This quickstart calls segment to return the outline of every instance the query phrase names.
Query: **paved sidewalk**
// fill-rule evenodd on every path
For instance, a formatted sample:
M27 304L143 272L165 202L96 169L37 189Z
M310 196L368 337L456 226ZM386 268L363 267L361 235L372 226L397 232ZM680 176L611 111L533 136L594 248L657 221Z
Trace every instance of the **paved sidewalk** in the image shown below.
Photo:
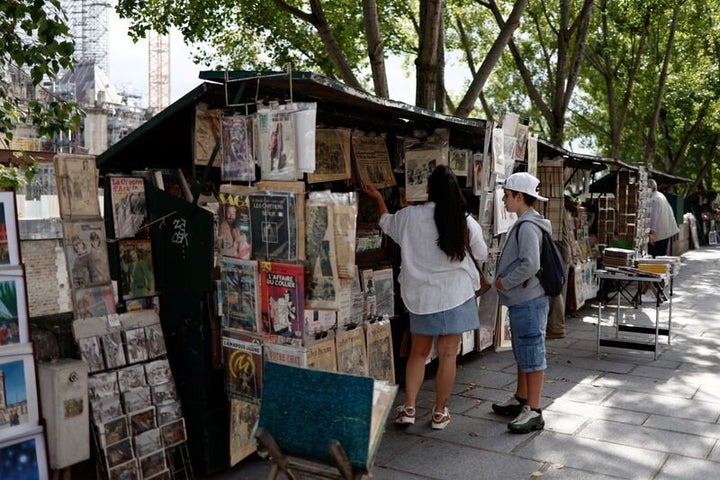
M426 381L418 402L418 421L407 429L398 429L389 421L374 465L376 479L530 479L541 475L545 479L713 479L720 477L720 329L716 323L719 315L720 249L708 247L683 254L681 271L674 283L672 345L663 337L657 361L651 352L605 348L596 354L596 329L597 301L593 301L566 322L568 335L565 339L548 340L548 366L543 394L545 430L525 435L508 434L506 418L492 414L490 403L504 399L514 391L515 368L511 352L485 352L459 364L456 384L449 406L453 416L450 424L444 431L432 431L428 423L433 402L432 379ZM212 480L262 479L269 473L269 463L253 456ZM655 312L644 308L634 312L639 319ZM604 320L614 311L603 309ZM401 390L398 401L405 397Z

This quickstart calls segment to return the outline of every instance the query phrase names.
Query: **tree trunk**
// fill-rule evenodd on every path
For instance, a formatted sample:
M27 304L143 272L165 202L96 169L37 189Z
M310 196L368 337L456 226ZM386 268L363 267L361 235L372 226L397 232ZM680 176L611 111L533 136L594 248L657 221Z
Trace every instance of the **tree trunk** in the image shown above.
M503 52L510 41L515 30L519 27L522 14L527 6L529 0L516 0L513 9L508 17L507 21L499 20L500 32L477 72L473 72L473 79L464 97L461 101L455 113L456 116L467 117L474 107L490 74L501 57ZM491 8L497 12L496 18L500 13L495 0L490 0Z
M442 0L420 0L420 37L419 53L416 63L416 105L421 107L431 109L435 103L434 99L437 70L437 47L439 36L439 20L442 10Z
M375 92L375 95L384 98L389 98L389 92L385 62L383 43L381 37L378 19L377 4L375 0L363 0L363 14L364 19L366 40L368 48L368 54L370 62Z
M445 32L444 17L442 9L439 18L439 32L437 46L437 60L435 94L435 110L442 113L445 113L446 97L446 92L444 79L445 71ZM443 8L441 3L441 9Z

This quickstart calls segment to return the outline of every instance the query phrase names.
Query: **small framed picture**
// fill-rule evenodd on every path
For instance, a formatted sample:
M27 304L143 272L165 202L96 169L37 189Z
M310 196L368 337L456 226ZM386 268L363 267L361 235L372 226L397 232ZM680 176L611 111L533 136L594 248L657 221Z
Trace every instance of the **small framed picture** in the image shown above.
M0 411L0 429L0 441L12 437L16 437L38 425L39 417L36 384L35 367L31 344L22 344L11 347L7 347L11 354L0 357L0 376L3 380L3 388L0 392L0 403L5 407Z
M11 266L20 264L19 243L17 228L17 215L15 193L14 191L0 191L0 267Z
M25 343L29 342L28 319L26 299L25 280L22 266L18 266L7 269L0 269L0 347L7 345Z
M14 437L8 440L0 440L0 478L10 480L48 480L49 476L48 470L44 437L41 427L36 427L20 437Z

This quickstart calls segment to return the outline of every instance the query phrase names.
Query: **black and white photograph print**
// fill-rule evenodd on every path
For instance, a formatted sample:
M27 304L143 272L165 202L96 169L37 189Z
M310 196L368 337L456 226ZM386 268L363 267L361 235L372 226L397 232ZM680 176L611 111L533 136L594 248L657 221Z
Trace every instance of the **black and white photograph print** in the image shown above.
M128 414L143 410L152 406L151 392L149 386L145 386L126 391L122 393L122 398L125 411Z
M161 449L160 450L139 458L140 468L143 479L148 479L160 473L166 469L165 451Z
M112 332L107 334L106 334L101 337L106 366L110 369L125 366L127 362L126 363L125 353L123 348L121 332Z
M134 456L130 438L127 438L119 442L111 445L108 445L105 449L105 453L108 469L118 466L132 460Z
M102 447L114 444L126 438L128 438L129 434L127 420L127 416L123 415L119 417L97 425Z
M142 362L148 359L148 355L147 344L145 334L145 329L141 327L137 328L129 329L124 332L125 336L128 361L130 363L135 363Z
M157 385L171 381L173 377L171 372L169 363L167 359L160 359L145 364L145 369L147 381L149 385Z
M169 424L162 426L161 429L163 441L165 448L171 447L186 441L186 435L184 419L182 418Z
M109 470L109 480L140 480L140 476L137 461L134 459L128 462L127 462Z
M110 397L119 394L119 387L116 372L108 372L106 373L100 373L89 376L88 381L88 390L90 399L93 400Z
M145 327L145 333L147 345L148 358L152 359L166 355L166 346L161 324L159 323Z
M105 369L105 365L102 354L99 337L95 336L78 339L78 344L82 359L87 363L88 369L88 373L92 373L104 370Z
M91 408L93 415L94 422L97 424L103 424L111 420L119 417L123 415L123 412L119 395L104 398L91 402Z
M159 405L176 402L178 401L178 398L175 386L173 382L168 382L151 387L153 405Z
M126 367L122 369L118 370L118 379L120 391L123 392L146 385L145 372L143 365L139 364Z
M139 434L134 437L134 443L136 456L143 457L163 448L163 447L160 429L156 428Z
M155 416L155 407L151 407L129 414L130 427L131 433L134 436L157 427Z
M162 426L169 423L182 417L182 413L181 406L179 402L175 402L169 404L163 405L159 405L156 407L157 411L157 416L158 424Z

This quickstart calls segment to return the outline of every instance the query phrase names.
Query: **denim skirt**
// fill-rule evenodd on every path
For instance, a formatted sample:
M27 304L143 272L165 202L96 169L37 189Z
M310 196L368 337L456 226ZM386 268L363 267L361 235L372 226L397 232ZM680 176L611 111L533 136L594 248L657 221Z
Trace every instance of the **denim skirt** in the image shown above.
M409 316L411 333L431 336L455 334L459 334L471 330L479 328L479 323L478 310L475 298L473 297L462 304L452 309L434 313L426 314L415 314L410 312Z

